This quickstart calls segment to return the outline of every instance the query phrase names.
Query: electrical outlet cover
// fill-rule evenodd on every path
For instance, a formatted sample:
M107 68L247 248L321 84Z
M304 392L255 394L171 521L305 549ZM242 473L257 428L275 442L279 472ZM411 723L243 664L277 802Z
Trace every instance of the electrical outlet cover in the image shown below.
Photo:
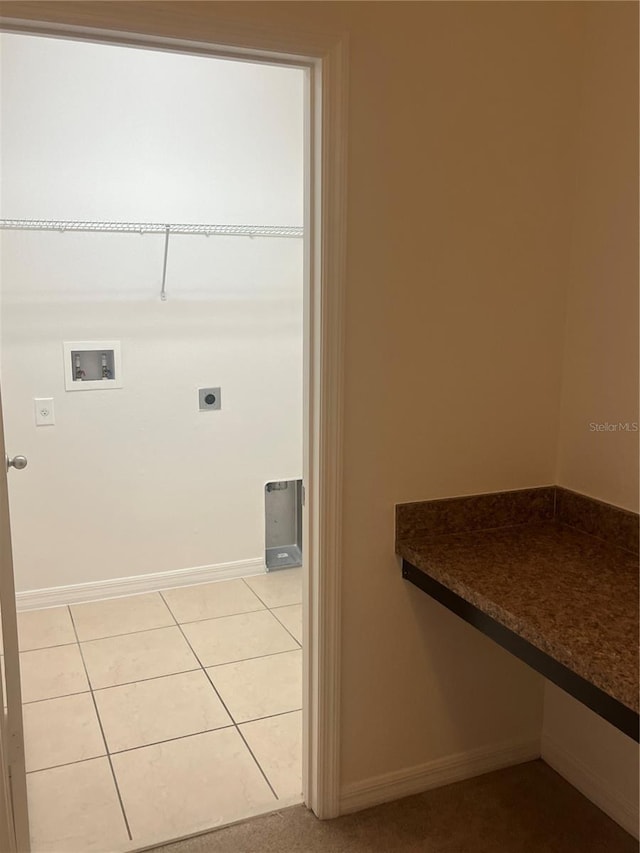
M54 402L53 398L34 398L35 422L36 426L40 426L55 425L55 419Z
M211 388L204 388L198 389L199 411L206 411L221 410L221 390L218 386Z

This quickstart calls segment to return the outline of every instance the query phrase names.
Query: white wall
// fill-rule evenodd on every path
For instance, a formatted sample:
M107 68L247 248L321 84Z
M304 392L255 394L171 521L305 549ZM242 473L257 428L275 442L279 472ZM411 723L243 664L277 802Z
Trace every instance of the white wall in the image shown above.
M638 162L638 4L587 3L584 10L579 105L575 131L575 189L572 210L561 413L559 433L556 480L560 485L634 511L638 511L638 432L590 430L590 423L638 422ZM544 707L543 757L630 831L638 835L638 745L558 689L547 684Z
M38 214L44 218L85 218L242 223L302 225L302 72L294 69L193 57L185 55L2 34L2 92L4 117L2 206L4 217L31 218Z
M3 232L2 382L8 447L29 457L29 467L10 480L17 586L20 591L262 558L264 546L264 482L302 476L302 240L172 236L167 277L168 302L159 303L163 236ZM2 213L4 217L297 225L302 224L303 80L301 71L118 48L2 35ZM123 389L108 391L64 392L62 341L116 339L122 341ZM56 426L35 428L32 398L51 397L55 400ZM197 387L222 387L222 411L199 413Z

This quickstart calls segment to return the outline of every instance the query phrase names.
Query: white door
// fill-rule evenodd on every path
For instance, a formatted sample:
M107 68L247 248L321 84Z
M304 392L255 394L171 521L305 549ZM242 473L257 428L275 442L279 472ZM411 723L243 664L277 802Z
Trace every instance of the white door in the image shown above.
M17 620L8 498L7 471L2 415L2 407L0 398L0 618L1 632L0 660L2 675L0 679L0 806L0 850L9 853L26 853L30 850L27 803L20 675L17 630ZM20 476L19 466L23 457L16 457L10 469L12 476Z

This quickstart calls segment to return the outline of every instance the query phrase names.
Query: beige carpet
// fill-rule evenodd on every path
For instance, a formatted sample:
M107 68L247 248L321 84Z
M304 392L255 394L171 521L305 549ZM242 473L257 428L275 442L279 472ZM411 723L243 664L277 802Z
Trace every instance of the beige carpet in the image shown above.
M191 839L157 848L158 853L365 853L369 851L422 851L426 853L594 853L638 853L638 843L541 761L534 761L330 821L319 821L306 808L299 806L222 829Z

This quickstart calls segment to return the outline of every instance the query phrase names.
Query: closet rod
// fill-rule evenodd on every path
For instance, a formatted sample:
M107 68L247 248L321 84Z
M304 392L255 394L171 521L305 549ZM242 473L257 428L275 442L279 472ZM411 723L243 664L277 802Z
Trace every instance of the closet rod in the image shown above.
M159 223L106 222L63 220L36 220L0 219L0 229L34 231L138 233L143 234L152 233L171 234L261 237L299 238L304 236L304 228L294 226L242 225L176 224Z

